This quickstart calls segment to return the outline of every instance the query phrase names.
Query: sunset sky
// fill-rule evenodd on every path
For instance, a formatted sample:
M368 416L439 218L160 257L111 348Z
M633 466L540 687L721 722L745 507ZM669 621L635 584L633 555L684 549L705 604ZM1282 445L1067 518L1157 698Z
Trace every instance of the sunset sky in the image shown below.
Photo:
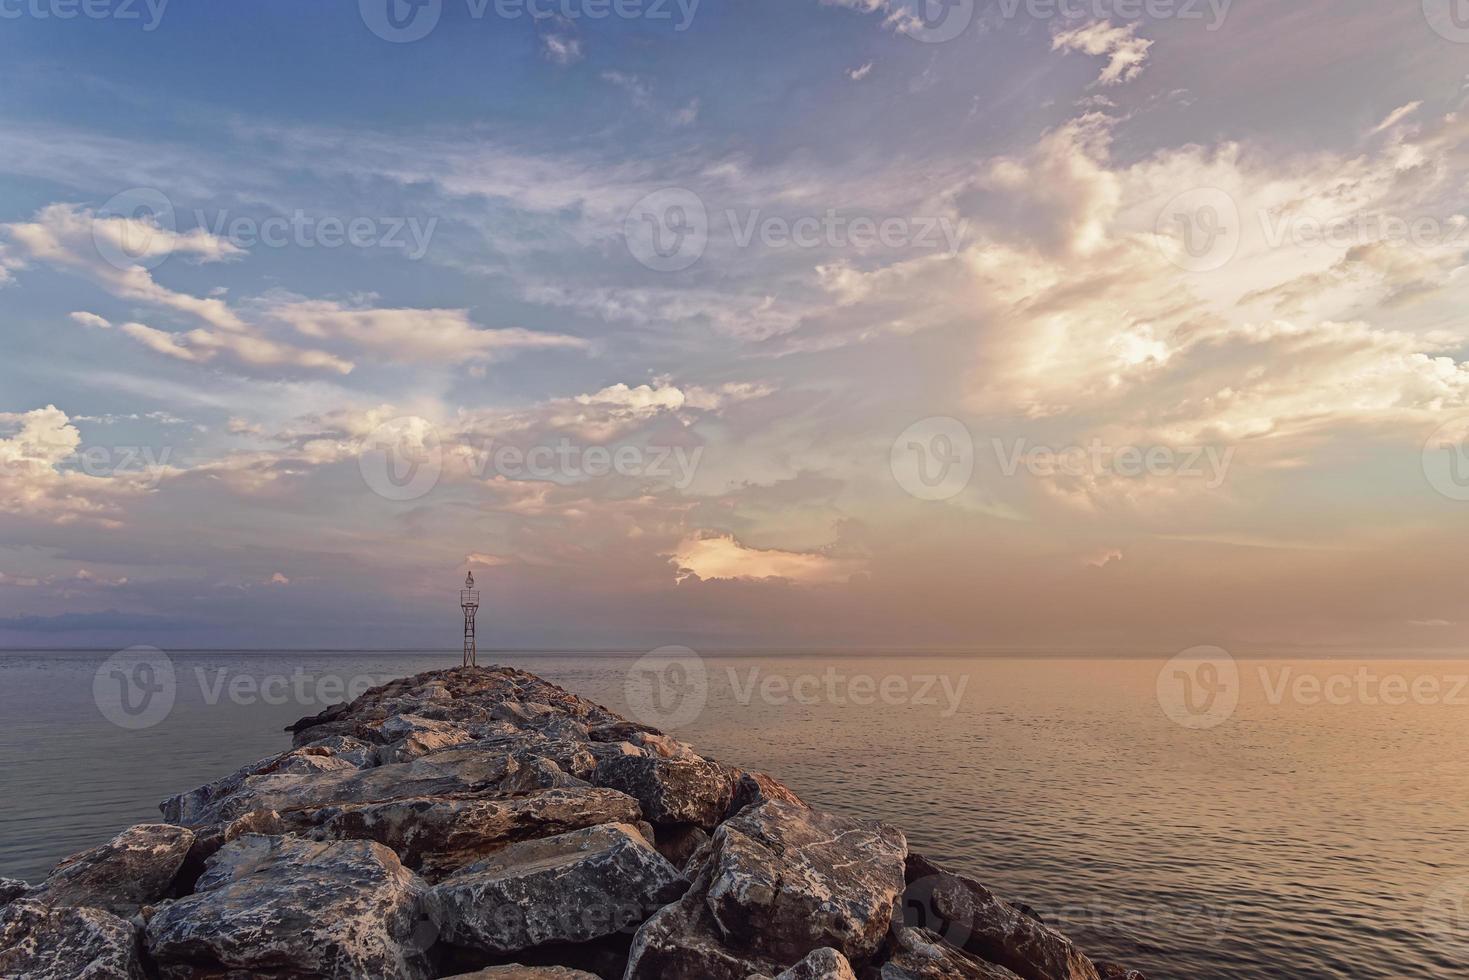
M483 589L481 647L938 647L1175 652L1186 647L1461 650L1469 645L1469 462L1448 450L1469 425L1469 25L1448 0L1164 0L1055 3L957 0L924 12L924 0L626 0L626 16L596 16L598 0L541 0L555 17L504 16L474 0L436 0L384 17L385 1L97 2L108 16L58 18L56 0L10 0L0 18L0 646L456 647L458 586L471 566Z

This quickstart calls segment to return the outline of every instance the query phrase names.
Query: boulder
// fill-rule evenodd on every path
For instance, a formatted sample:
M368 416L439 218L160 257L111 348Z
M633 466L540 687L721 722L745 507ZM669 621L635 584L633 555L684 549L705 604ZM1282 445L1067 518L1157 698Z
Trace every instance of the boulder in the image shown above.
M655 829L654 836L656 849L676 867L686 870L692 856L711 840L708 833L696 825L672 825Z
M275 774L290 775L357 770L373 764L372 747L354 739L336 737L284 752L241 768L223 778L170 798L159 804L166 822L198 828L219 821L218 810L222 801L237 793L250 778Z
M31 886L26 882L18 879L0 878L0 908L14 900L23 896L30 890Z
M174 883L195 841L195 834L186 828L165 824L142 824L128 829L107 843L67 858L28 897L50 905L98 908L126 918L138 913L142 907L172 895Z
M1018 907L1000 899L977 881L945 870L920 855L910 854L907 861L907 884L895 924L898 930L905 926L927 928L947 942L989 962L1002 965L1027 980L1101 980L1096 967L1070 941Z
M733 797L726 818L734 816L744 809L773 800L809 808L806 803L790 789L774 778L764 773L739 771L734 787Z
M377 764L388 764L411 761L442 750L466 744L474 740L474 736L468 731L451 723L415 715L400 715L387 719L377 727L376 736L386 740L375 749L374 759Z
M552 837L513 844L447 878L429 891L428 905L446 940L460 946L496 953L511 953L551 943L582 942L607 936L643 922L649 914L680 896L688 882L629 824L607 824Z
M602 759L592 775L593 784L619 790L638 800L646 817L656 825L693 824L712 831L725 818L734 796L735 771L718 764L701 760L666 759L659 757L621 755Z
M491 967L471 973L458 975L450 980L600 980L594 974L563 967L543 967L514 964Z
M1019 980L1016 974L1003 967L971 958L947 945L934 933L919 929L903 928L895 935L893 956L880 968L879 980Z
M529 839L554 836L574 830L610 823L635 823L642 818L638 802L615 790L588 787L583 789L551 789L509 798L479 797L413 797L376 803L329 806L307 814L313 826L310 835L324 839L370 839L391 848L405 864L433 880L471 863L508 844Z
M823 948L814 951L800 962L779 974L774 980L857 980L848 960L837 951L829 948ZM771 978L761 975L752 975L748 980L771 980Z
M860 968L876 955L890 926L894 904L902 892L906 840L902 833L885 825L825 815L794 804L773 801L746 810L718 828L711 841L689 864L700 865L692 887L682 900L654 916L635 936L627 976L629 980L742 980L753 973L775 974L821 947L836 949Z
M1101 977L1105 980L1146 980L1145 975L1140 972L1118 964L1108 962L1096 961L1096 966Z
M322 976L414 980L432 975L425 953L435 936L421 913L422 885L386 847L368 841L316 842L299 839L250 835L229 843L211 858L194 894L158 910L147 924L148 949L165 978L191 978L210 971L235 975Z
M0 911L0 976L28 980L144 980L137 931L132 923L99 909L52 906L27 899L16 899Z

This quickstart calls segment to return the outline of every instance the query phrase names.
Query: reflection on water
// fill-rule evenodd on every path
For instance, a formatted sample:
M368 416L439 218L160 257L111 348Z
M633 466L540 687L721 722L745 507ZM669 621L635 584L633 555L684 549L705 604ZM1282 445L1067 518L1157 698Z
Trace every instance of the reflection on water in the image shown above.
M1253 977L1416 978L1469 976L1469 898L1465 818L1469 803L1469 691L1453 689L1469 666L1453 663L1239 663L1239 704L1221 713L1200 688L1194 707L1211 727L1186 728L1160 700L1159 662L1135 660L1009 660L921 656L800 655L706 657L707 703L677 734L711 757L770 770L822 807L895 823L907 831L915 848L1026 902L1093 950L1140 967L1156 980ZM0 874L36 880L64 855L106 839L127 823L157 818L157 801L290 745L282 726L341 697L350 686L457 663L457 654L173 653L178 698L162 723L132 730L110 723L97 705L113 681L93 682L108 653L0 654L1 763L7 792L0 794ZM633 655L533 654L502 658L625 713ZM1384 677L1420 682L1403 697Z

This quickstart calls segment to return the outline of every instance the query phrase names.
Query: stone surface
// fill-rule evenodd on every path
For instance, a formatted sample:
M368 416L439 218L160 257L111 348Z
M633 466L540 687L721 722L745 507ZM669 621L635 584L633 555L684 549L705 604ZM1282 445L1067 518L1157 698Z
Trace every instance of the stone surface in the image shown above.
M638 802L616 790L588 788L578 789L550 789L510 798L478 797L414 797L377 803L330 806L311 813L312 835L327 839L372 839L392 849L406 865L433 879L471 863L508 844L608 823L635 823L642 818Z
M14 900L23 896L30 890L31 886L26 882L18 879L0 878L0 906L4 906Z
M601 980L593 974L562 967L537 967L514 964L487 968L473 973L458 975L451 980Z
M638 800L646 817L656 825L692 824L710 831L723 820L731 805L737 773L727 767L702 760L665 759L660 757L619 755L601 760L592 776L594 784L619 790Z
M841 953L829 948L821 948L813 952L800 962L779 974L774 980L857 980L849 962ZM748 980L773 980L763 975L754 975Z
M166 822L197 827L219 822L222 802L237 793L252 778L273 775L294 775L360 769L371 764L372 748L360 741L338 737L282 753L241 768L223 778L170 798L159 805Z
M19 898L0 910L0 976L28 980L143 980L145 975L140 958L137 931L133 924L102 910L87 908L58 907Z
M425 952L434 937L421 915L422 886L389 849L372 842L358 841L320 843L293 838L246 836L223 847L209 862L194 894L159 910L147 924L148 946L164 977L190 978L199 970L240 975L321 976L364 978L419 978L431 975Z
M697 859L702 864L690 890L679 903L651 918L634 940L627 978L706 978L742 980L752 973L776 973L820 947L834 948L860 967L877 953L889 929L895 903L904 886L905 837L894 828L821 814L799 805L774 801L746 810L721 826Z
M136 914L142 907L172 895L175 881L195 841L195 834L188 829L166 824L141 824L128 829L107 843L67 858L28 897L51 905L98 908L126 918Z
M1115 963L1097 961L1095 965L1103 980L1148 980L1143 973Z
M1012 904L998 898L978 881L948 872L922 856L912 853L907 860L906 874L908 881L900 911L903 924L930 929L948 942L969 952L980 959L1005 966L1028 980L1100 980L1097 968L1069 940Z
M740 772L734 786L732 801L726 816L731 817L749 807L773 800L806 807L807 805L795 792L768 774L756 772Z
M657 909L679 897L688 883L630 824L610 824L511 845L447 878L428 893L428 907L446 939L456 945L497 953L510 953L555 942L584 942L637 926Z
M671 980L1142 980L1122 966L1096 966L1021 904L999 900L982 885L908 853L904 835L886 826L822 815L774 777L700 758L691 746L511 667L443 669L389 683L290 726L295 746L161 804L169 824L135 827L108 844L70 859L37 889L0 880L0 976L77 976L213 980L463 976L507 978Z
M691 857L710 841L710 835L700 827L693 825L672 825L654 830L655 848L677 868L686 869Z
M880 980L1020 980L1015 973L1001 966L973 959L946 944L936 935L925 930L904 928L896 935L894 954L881 968L879 974Z

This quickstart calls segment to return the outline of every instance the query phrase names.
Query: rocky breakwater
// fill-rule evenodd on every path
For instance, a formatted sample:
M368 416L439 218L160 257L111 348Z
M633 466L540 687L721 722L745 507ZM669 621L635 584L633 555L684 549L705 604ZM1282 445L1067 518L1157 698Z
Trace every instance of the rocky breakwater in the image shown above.
M775 778L700 757L687 745L514 668L439 670L385 685L292 726L295 747L162 803L163 822L132 827L101 846L69 858L39 885L0 880L0 976L34 978L420 978L443 977L664 980L856 980L1097 980L1141 977L1123 968L1094 962L1026 910L912 852L902 831L887 825L815 811Z

